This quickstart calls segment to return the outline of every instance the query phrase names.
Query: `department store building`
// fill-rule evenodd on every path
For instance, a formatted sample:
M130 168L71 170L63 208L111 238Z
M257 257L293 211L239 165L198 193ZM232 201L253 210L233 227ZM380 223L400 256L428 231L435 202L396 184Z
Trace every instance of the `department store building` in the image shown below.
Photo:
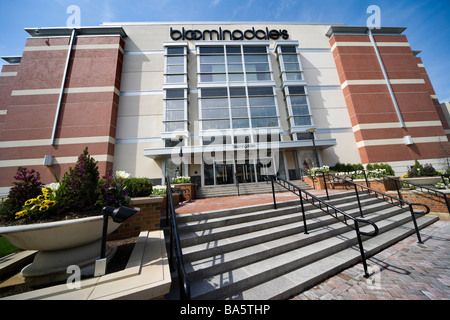
M266 23L184 23L136 23L104 24L98 27L25 29L29 36L21 57L3 57L7 62L0 74L0 191L6 193L19 166L37 169L45 183L54 181L54 174L60 176L74 165L86 146L98 163L101 176L109 170L123 170L135 177L146 177L161 185L164 176L189 175L200 187L263 181L265 175L274 172L291 180L298 179L299 171L322 165L332 166L338 163L389 163L400 176L417 159L422 163L431 163L437 170L445 168L448 149L448 124L416 47L411 49L403 27L372 29L335 24Z

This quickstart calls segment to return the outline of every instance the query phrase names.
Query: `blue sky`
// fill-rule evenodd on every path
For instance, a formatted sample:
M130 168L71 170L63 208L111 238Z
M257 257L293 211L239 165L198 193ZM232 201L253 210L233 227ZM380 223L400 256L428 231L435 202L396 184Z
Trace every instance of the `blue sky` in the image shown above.
M64 27L69 16L66 12L69 5L78 5L81 9L81 26L97 26L104 22L185 21L249 21L304 22L337 22L355 26L365 26L369 16L366 12L369 5L378 5L381 10L381 26L392 26L407 27L406 34L413 50L422 50L421 55L436 92L441 102L450 101L450 87L449 83L450 67L450 39L449 35L450 7L449 0L327 0L276 0L137 0L17 0L0 2L0 56L21 55L28 34L22 29L30 27Z

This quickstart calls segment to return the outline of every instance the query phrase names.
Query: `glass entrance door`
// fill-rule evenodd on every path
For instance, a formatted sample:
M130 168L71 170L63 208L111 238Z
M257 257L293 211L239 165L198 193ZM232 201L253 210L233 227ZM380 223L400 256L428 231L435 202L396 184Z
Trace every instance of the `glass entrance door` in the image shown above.
M236 177L238 182L241 183L252 183L256 182L255 173L255 167L253 163L250 163L250 160L246 160L244 164L236 162Z
M219 185L234 184L234 168L232 164L215 163L215 171L216 185Z

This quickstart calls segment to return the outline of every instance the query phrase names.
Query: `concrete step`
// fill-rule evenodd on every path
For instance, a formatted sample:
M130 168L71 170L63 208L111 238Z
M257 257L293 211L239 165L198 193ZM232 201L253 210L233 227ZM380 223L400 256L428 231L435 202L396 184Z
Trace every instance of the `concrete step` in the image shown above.
M239 184L239 187L235 185L209 186L200 188L196 191L195 198L200 199L216 197L236 196L241 195L249 195L263 193L272 193L272 186L270 182L259 182L261 183L247 184ZM309 185L301 181L296 181L296 185L297 185L305 190L310 190L311 188ZM278 192L282 192L286 191L284 188L276 184L274 189Z
M355 231L335 218L310 204L305 203L308 234L304 234L304 225L298 200L278 203L278 210L274 210L272 205L264 205L180 216L178 221L186 269L191 283L192 299L283 299L298 293L294 291L311 283L320 283L329 272L323 272L302 284L287 280L286 274L296 275L297 270L304 268L347 250L355 251L357 256L334 267L330 270L342 270L352 264L358 263L359 252ZM365 218L375 222L383 234L398 229L411 231L408 225L411 219L409 211L389 204L371 195L360 193L360 200ZM360 211L353 191L331 196L330 203L355 217L360 217ZM391 243L389 240L371 248L371 252L378 252ZM261 293L269 282L279 289L267 291L275 293L266 297L267 292ZM422 225L434 222L432 218L425 217L420 219ZM173 298L177 295L176 281L174 281ZM371 231L373 227L364 225L361 229Z

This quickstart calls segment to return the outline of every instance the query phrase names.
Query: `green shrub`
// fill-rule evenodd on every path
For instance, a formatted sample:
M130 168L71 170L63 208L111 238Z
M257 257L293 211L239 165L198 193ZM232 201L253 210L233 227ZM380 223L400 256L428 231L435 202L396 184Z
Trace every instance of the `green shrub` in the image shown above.
M135 197L146 197L152 194L152 191L153 185L151 181L145 178L128 178L123 180L123 182L128 196L132 198Z
M423 172L423 166L417 161L419 160L415 160L414 166L408 168L408 177L411 178L418 177L422 176Z
M66 184L66 188L64 198L63 205L69 209L88 210L93 208L99 196L98 182L99 180L99 173L96 161L88 153L88 149L87 147L79 157L74 169L70 168L68 173L65 173L62 181Z

